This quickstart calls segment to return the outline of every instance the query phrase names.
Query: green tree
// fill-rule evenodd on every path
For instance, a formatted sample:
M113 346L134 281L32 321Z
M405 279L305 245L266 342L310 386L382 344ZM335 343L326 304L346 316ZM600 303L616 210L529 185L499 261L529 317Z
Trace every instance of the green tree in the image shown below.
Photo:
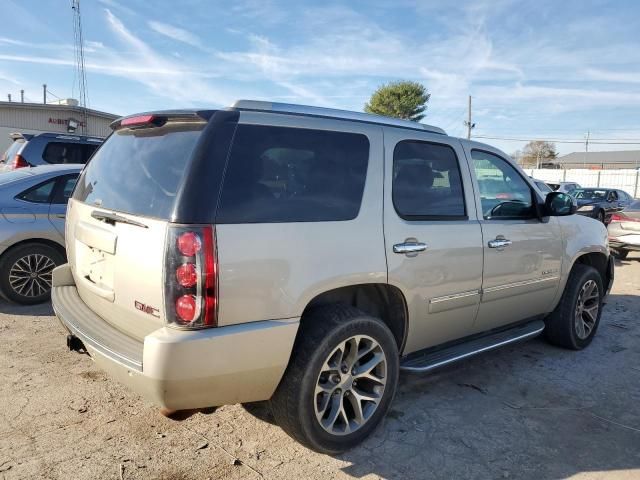
M424 117L430 95L421 83L409 81L397 81L382 85L373 93L368 103L366 103L364 108L365 112L415 121L419 121Z

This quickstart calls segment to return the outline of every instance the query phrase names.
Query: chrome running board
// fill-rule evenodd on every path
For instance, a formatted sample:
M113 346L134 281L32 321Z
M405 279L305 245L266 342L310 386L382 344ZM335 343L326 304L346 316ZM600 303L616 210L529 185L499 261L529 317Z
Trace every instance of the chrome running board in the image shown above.
M401 361L400 369L409 372L426 372L470 357L488 351L513 343L530 339L540 334L546 326L542 320L537 320L525 324L485 336L475 338L465 342L442 348L419 351L411 354Z

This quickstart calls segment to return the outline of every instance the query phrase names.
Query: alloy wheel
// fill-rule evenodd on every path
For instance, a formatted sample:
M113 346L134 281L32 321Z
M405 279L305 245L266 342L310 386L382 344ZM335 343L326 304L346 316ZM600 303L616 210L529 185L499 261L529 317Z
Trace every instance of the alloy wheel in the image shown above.
M582 287L579 293L575 310L575 325L576 335L582 340L587 339L595 327L597 320L600 306L600 302L598 286L594 280L588 280Z
M324 430L333 435L346 435L356 431L369 421L377 409L383 396L387 381L387 360L384 352L377 341L367 335L356 335L345 340L332 351L326 359L317 380L314 396L314 407L317 420Z
M9 283L14 292L24 297L31 298L39 297L46 294L51 290L52 284L52 271L56 266L55 262L48 256L40 254L30 254L18 259L12 266L9 272Z

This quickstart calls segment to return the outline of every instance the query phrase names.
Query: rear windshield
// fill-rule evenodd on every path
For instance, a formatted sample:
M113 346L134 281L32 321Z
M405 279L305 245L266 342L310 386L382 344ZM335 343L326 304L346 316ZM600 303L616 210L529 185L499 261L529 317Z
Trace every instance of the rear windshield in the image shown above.
M0 185L5 185L18 180L31 176L30 169L26 168L19 169L8 171L0 174Z
M111 135L93 156L78 181L73 198L80 201L112 210L138 215L166 219L170 218L175 202L177 191L181 182L187 163L191 156L204 124L180 124L167 124L159 128L133 130L129 129L118 130Z
M9 147L5 152L1 158L0 162L5 163L12 160L13 157L20 149L26 142L23 140L15 140Z

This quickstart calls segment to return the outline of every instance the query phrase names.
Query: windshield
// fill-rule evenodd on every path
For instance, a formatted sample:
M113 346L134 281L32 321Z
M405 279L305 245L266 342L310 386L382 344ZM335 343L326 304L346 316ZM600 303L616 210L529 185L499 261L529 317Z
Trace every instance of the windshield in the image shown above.
M173 209L178 188L181 182L186 166L205 123L190 124L176 123L154 128L138 129L121 129L113 133L97 151L87 165L78 182L72 198L80 201L113 210L137 215L168 219Z
M5 152L0 160L0 162L5 163L12 160L15 155L26 142L21 139L14 141L8 148Z
M539 181L537 181L535 182L538 188L544 193L548 193L553 191L546 183Z
M578 199L602 200L606 199L607 191L605 190L591 190L580 189L572 191L572 194Z

